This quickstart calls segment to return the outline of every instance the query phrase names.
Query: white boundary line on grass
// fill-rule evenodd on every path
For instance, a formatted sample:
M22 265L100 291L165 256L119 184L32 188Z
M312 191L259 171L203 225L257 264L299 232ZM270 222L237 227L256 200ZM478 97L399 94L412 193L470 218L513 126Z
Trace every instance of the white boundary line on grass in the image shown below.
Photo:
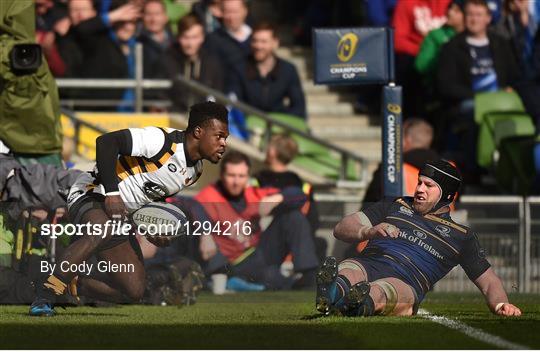
M508 341L498 336L490 334L484 331L465 324L459 321L442 316L434 315L424 309L419 309L418 315L449 328L459 331L470 337L480 341L503 349L524 350L530 349L529 347Z

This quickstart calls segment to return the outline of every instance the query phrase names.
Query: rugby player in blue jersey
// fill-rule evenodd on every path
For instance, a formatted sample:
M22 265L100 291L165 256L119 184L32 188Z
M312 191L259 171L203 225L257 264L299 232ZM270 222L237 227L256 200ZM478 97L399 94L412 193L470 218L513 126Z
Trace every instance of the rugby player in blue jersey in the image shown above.
M416 314L419 305L426 293L456 265L461 265L467 275L483 294L490 310L495 314L506 316L521 316L521 310L510 303L501 281L488 262L475 233L465 226L455 223L449 215L450 205L461 184L461 178L456 168L444 159L427 163L420 172L414 197L405 197L381 201L360 212L346 216L335 226L334 235L337 239L347 242L369 241L366 247L357 257L349 258L338 264L333 256L326 258L317 275L316 309L324 314L336 312L349 316L393 315L408 316Z

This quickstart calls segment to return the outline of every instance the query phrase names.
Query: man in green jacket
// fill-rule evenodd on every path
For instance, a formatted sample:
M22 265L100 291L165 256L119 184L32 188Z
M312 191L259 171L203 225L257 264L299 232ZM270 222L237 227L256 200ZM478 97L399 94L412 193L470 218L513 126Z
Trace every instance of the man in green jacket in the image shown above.
M438 29L430 31L423 41L419 52L415 60L415 68L424 78L427 85L430 86L433 81L440 51L443 45L449 41L454 35L464 30L464 16L462 6L463 0L455 0L450 3L446 13L447 17L447 23Z

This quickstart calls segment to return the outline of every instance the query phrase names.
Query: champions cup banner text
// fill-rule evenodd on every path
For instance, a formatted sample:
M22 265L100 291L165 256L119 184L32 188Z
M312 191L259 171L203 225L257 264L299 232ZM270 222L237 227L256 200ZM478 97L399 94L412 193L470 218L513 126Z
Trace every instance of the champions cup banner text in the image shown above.
M389 197L398 197L403 195L402 168L402 97L401 87L395 86L385 86L383 89L383 105L382 109L383 123L383 155L381 169L382 171L384 196Z
M314 29L313 34L315 70L315 83L320 84L384 84L392 80L394 75L392 36L391 29L387 28L327 28L323 29Z

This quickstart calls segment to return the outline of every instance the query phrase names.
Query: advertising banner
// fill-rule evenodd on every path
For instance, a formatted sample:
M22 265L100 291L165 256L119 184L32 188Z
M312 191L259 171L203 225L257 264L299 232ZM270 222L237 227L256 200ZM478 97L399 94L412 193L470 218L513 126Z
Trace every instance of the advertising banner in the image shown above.
M394 62L392 38L392 28L369 28L334 28L314 29L313 34L315 73L315 84L346 84L350 85L357 84L384 84L394 79Z

